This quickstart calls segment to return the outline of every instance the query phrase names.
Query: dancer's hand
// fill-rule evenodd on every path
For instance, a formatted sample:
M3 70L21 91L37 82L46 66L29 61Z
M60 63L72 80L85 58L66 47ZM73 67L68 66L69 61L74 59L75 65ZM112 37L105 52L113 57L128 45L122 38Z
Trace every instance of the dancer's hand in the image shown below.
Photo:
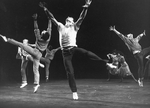
M36 12L35 15L34 13L32 17L35 19L37 19L37 15L38 16Z
M90 5L92 1L93 0L85 0L86 4L86 5Z
M150 60L150 55L149 55L145 57L146 59Z
M82 6L88 8L90 5L92 1L93 0L85 0L86 3L84 4L86 5Z
M144 29L143 35L146 36L145 30Z
M107 54L107 56L110 60L110 56L109 55L111 54Z
M115 26L111 27L113 26L110 26L110 31L114 31L115 30Z
M46 3L44 2L40 2L39 5L41 8L46 9Z

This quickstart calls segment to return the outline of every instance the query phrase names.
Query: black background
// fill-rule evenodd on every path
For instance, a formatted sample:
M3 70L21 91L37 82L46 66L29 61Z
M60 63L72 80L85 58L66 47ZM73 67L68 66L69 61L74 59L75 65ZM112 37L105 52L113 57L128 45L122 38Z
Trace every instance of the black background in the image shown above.
M93 52L102 58L107 59L106 54L111 52L115 49L123 52L129 65L132 72L137 79L137 63L135 59L132 54L122 40L113 32L109 31L109 27L115 25L117 30L124 34L133 33L135 38L139 34L146 30L146 37L143 37L140 42L143 48L148 47L150 44L150 8L150 0L93 0L89 9L87 15L82 24L77 37L77 46L89 50ZM8 37L21 41L25 38L29 40L30 44L35 42L35 40L32 15L35 13L38 13L38 21L39 27L41 31L47 28L47 18L42 8L38 7L38 2L43 1L47 3L47 8L52 12L56 19L64 24L66 17L71 16L76 20L77 20L82 10L82 6L85 2L84 0L0 0L0 34L6 35ZM17 46L6 43L0 38L0 81L21 81L20 66L21 60L17 60L15 57L17 52ZM94 61L90 60L86 57L81 54L75 54L73 59L73 63L75 71L76 78L107 78L107 72L106 67L104 62L98 61ZM66 79L66 75L63 64L62 57L60 49L56 54L54 59L51 64L50 69L50 79ZM53 23L52 32L52 37L50 43L54 48L59 47L58 32L56 27ZM30 62L28 66L27 72L27 76L29 80L33 80L32 63ZM40 68L41 79L45 78L45 70Z

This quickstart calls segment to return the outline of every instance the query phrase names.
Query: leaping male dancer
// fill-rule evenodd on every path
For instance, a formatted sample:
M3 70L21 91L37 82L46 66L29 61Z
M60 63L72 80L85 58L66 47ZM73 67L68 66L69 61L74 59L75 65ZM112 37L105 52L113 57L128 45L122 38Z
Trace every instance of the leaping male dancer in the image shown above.
M21 71L22 83L20 87L21 88L25 88L23 87L27 86L27 82L26 71L27 65L29 61L29 60L33 62L33 57L25 51L19 47L18 46L18 51L16 57L16 59L21 59ZM27 39L23 39L23 44L28 45L32 45L30 44L29 44ZM40 67L44 68L44 65L40 63L39 66L42 66Z
M62 53L64 64L68 79L69 85L73 94L73 99L77 100L78 98L77 89L74 75L74 71L72 63L72 59L74 52L78 51L84 54L85 55L89 56L90 59L95 60L101 60L107 62L99 57L93 53L82 48L77 47L76 41L77 33L79 29L81 24L87 13L88 7L90 6L91 2L91 0L86 0L86 2L80 15L78 20L75 23L74 20L72 17L68 17L66 20L66 24L65 25L60 22L59 22L55 19L53 15L44 5L44 3L41 3L39 4L44 10L55 25L57 26L59 34L59 42L61 47Z
M36 14L33 16L34 20L34 30L36 39L35 44L36 45L35 48L33 48L30 46L22 43L10 38L6 38L6 36L0 35L4 40L4 41L12 44L17 46L21 48L31 55L33 58L33 64L34 80L34 93L36 93L40 85L39 86L40 79L39 68L40 60L42 56L42 52L45 51L48 45L51 38L51 21L49 18L48 26L47 30L43 30L40 35L40 30L38 29L37 18L37 14Z
M111 25L110 30L110 31L114 31L124 42L127 46L128 48L133 54L137 61L139 67L138 70L138 74L139 80L138 78L138 83L140 87L143 87L144 71L144 65L143 61L144 57L150 53L150 47L142 49L141 45L139 43L140 39L144 36L145 36L145 31L137 36L135 39L133 36L133 34L130 34L126 35L126 36L121 33L115 29L115 25L113 28Z

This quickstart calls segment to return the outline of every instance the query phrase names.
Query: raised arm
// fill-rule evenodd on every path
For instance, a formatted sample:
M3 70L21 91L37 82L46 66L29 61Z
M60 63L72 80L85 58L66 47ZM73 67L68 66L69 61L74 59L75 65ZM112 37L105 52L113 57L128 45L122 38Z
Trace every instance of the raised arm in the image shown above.
M83 9L77 21L75 22L77 29L79 29L81 24L83 21L87 13L88 8L90 5L92 1L93 0L86 0L86 2L84 6L83 5Z
M138 41L144 36L146 36L145 31L144 29L144 32L138 35L136 38Z
M37 20L37 16L39 15L35 14L32 16L34 20L34 31L35 35L37 38L40 37L40 31L38 27Z
M110 30L110 31L114 31L121 39L123 39L126 37L124 35L115 29L115 26L112 27L111 25Z
M37 18L37 17L38 16L36 12L35 14L32 15L34 16L32 16L34 20L34 29L38 29Z
M52 20L55 25L58 26L59 24L59 23L54 17L52 13L46 8L45 3L40 2L39 5L42 9L43 8L48 18Z
M21 49L22 48L18 47L18 53L21 57Z
M50 18L48 22L48 26L47 30L50 36L51 36L52 26L52 24Z

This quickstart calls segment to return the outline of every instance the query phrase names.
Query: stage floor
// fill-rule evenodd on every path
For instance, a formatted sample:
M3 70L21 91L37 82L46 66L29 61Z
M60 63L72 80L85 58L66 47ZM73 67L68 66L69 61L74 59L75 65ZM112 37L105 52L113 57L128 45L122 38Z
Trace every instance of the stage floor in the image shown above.
M42 82L41 81L40 87L37 93L33 93L33 84L29 82L28 86L22 89L19 88L20 84L21 83L9 83L1 85L0 86L0 108L150 108L150 81L146 80L144 83L144 87L140 88L136 82L132 80L126 79L121 83L118 79L113 79L107 83L106 79L78 79L76 80L78 89L79 100L76 101L72 99L72 94L69 88L67 80L59 80L55 81L55 80L47 82L48 83Z

